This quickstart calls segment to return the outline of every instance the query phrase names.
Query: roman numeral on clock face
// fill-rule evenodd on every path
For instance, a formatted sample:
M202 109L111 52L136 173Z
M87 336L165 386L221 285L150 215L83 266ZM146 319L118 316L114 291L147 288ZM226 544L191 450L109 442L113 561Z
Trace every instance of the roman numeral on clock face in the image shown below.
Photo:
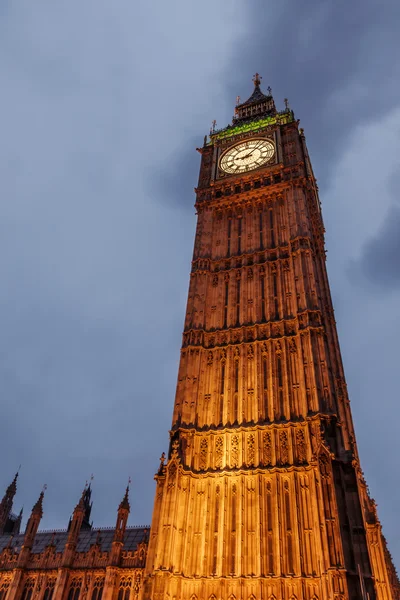
M227 173L236 173L245 172L261 166L267 163L275 155L275 147L271 140L264 138L256 138L240 143L229 148L222 154L219 163L220 168Z

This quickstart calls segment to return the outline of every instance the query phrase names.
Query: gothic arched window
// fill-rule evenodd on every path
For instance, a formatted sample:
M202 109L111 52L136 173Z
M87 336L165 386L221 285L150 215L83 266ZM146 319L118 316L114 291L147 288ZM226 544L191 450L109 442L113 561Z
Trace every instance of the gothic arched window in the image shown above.
M45 592L44 590L43 600L52 600L53 595L56 581L55 578L49 578L46 583Z
M22 595L21 600L31 600L35 583L35 580L32 578L28 578L25 583Z
M5 600L8 590L10 584L10 580L2 580L4 581L0 582L0 600Z
M102 577L97 577L94 582L93 586L92 597L91 595L91 600L101 600L103 592L104 586L104 578Z
M71 582L68 595L68 600L78 600L79 598L82 583L81 579L73 579Z
M118 600L129 600L132 581L132 577L122 577L120 580L119 587Z

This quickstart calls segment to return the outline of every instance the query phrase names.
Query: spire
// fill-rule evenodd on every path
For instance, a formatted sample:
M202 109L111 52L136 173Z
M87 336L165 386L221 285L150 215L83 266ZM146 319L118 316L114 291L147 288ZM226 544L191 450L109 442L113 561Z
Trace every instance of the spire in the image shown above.
M130 511L129 496L129 490L130 480L129 478L129 482L126 488L125 494L119 506L119 510L124 509Z
M13 500L17 490L17 480L19 475L19 471L18 470L15 474L14 478L7 488L1 504L2 505L5 500L9 499Z
M43 515L43 502L44 492L47 487L46 484L39 496L38 500L37 500L32 509L31 516L34 515L39 516L40 520Z
M89 485L85 486L81 499L83 503L84 515L82 524L82 528L87 529L91 529L92 526L90 522L90 517L92 508L91 495L92 495L91 482L94 479L92 475Z
M124 497L120 503L118 509L117 518L114 535L111 552L110 560L112 565L118 565L120 561L121 553L124 540L125 532L130 511L129 496L129 490L131 479L129 478Z
M68 524L69 538L70 541L74 540L76 542L81 529L91 529L92 525L90 522L90 516L92 507L91 498L91 481L88 485L87 480L86 482L83 491L70 519ZM93 477L91 479L92 482Z
M3 533L8 521L11 516L14 498L17 490L17 481L19 473L19 469L15 474L14 478L7 488L2 500L0 504L0 533Z
M276 114L276 107L272 95L272 91L270 87L267 88L268 95L265 95L260 88L262 78L258 72L253 76L254 90L250 97L244 102L236 106L235 110L236 116L234 121L241 120L253 120Z
M35 537L38 530L41 519L43 515L43 501L44 493L47 487L46 485L45 485L32 509L31 514L29 518L26 526L23 545L25 549L31 548L34 542ZM20 556L22 563L26 557Z

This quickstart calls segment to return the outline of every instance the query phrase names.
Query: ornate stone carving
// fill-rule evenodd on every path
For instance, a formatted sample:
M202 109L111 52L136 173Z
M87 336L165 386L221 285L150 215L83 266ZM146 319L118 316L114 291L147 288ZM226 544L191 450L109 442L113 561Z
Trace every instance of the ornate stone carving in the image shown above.
M289 454L288 435L286 431L280 431L279 435L280 447L280 460L282 465L288 464L289 462Z
M263 437L263 462L265 466L268 466L272 464L272 444L271 433L269 432L264 432Z
M247 465L252 467L255 463L255 450L256 452L255 443L255 438L254 434L249 434L247 438Z
M216 438L215 445L215 467L218 469L222 467L223 457L223 445L224 447L222 436L221 438L220 436Z
M208 441L206 438L202 438L202 439L200 443L200 447L199 466L200 470L204 470L207 468L208 464Z
M235 467L239 466L239 436L237 435L233 435L231 441L231 463L233 467Z
M297 429L296 432L296 441L297 457L299 462L302 463L306 462L307 458L307 450L306 446L304 430L302 429Z
M321 452L320 456L319 457L319 467L321 475L324 478L329 478L331 473L330 468L330 462L328 457L325 452Z

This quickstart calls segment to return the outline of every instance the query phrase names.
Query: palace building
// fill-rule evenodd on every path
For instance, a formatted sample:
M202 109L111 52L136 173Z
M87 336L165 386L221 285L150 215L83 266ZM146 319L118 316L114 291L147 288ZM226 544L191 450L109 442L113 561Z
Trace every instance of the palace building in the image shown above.
M381 529L374 501L370 498L360 465L326 269L323 223L318 191L303 131L286 101L284 110L278 112L270 88L263 94L259 75L254 76L254 91L246 102L238 103L232 123L204 138L196 197L197 225L168 457L163 456L157 473L154 509L150 528L128 527L129 504L128 487L117 511L116 526L97 530L90 524L91 487L86 485L65 531L39 531L44 491L33 508L24 533L20 533L21 516L12 511L18 476L9 486L0 505L0 600L400 600L400 584Z

